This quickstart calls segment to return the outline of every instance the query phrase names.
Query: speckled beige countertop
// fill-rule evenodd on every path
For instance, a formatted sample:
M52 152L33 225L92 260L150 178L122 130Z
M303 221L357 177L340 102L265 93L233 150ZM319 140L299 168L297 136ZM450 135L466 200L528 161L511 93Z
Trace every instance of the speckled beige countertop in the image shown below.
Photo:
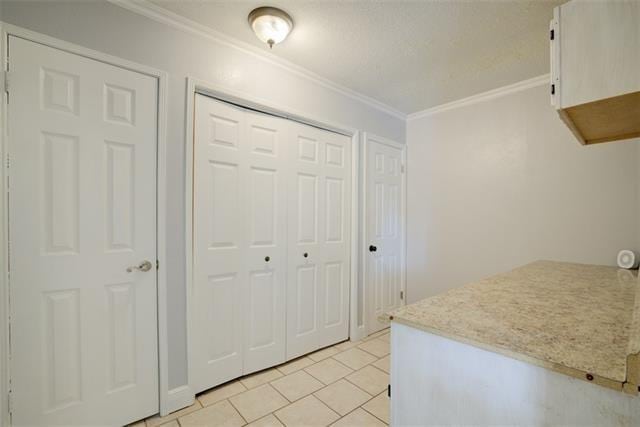
M490 277L401 308L389 314L391 320L512 357L618 390L636 394L640 380L640 284L637 271L623 270L613 267L544 261L537 261L509 272Z

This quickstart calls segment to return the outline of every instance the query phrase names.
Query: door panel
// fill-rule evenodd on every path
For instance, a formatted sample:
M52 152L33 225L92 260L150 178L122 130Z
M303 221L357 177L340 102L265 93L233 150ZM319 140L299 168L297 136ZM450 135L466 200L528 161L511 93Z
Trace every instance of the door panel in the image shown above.
M369 333L375 332L387 326L377 320L379 316L400 306L403 302L400 297L403 282L402 259L403 232L402 227L402 192L403 180L401 166L402 149L370 139L367 142L367 188L371 189L367 196L366 217L367 237L366 247L375 246L375 251L368 250L366 258L366 281L365 286L367 297Z
M146 259L155 264L156 246L157 79L11 36L9 40L12 78L9 123L11 163L10 223L11 247L11 296L13 425L122 425L158 412L156 270L126 272Z
M348 338L349 334L350 253L351 249L349 232L351 219L351 138L326 131L319 131L324 142L324 163L323 167L324 185L323 215L322 236L324 258L322 262L322 296L320 347L324 347Z
M239 355L238 340L235 334L235 328L231 327L227 328L214 327L210 325L226 324L238 318L239 306L233 302L238 298L238 291L239 285L236 274L227 274L229 275L210 276L201 294L202 300L208 307L203 318L205 325L209 325L210 333L205 343L206 347L206 364L211 365L220 364L232 367Z
M297 238L298 243L303 244L313 244L317 243L318 227L318 214L317 210L318 202L318 176L311 174L305 174L299 173L297 179L298 183L297 192L297 198L298 202L297 211L297 221L298 225Z
M348 338L349 282L348 278L349 264L349 240L346 236L350 221L350 138L291 122L290 125L292 138L292 161L289 207L289 265L287 301L287 360Z
M325 272L324 276L325 280L325 307L324 326L329 328L341 325L344 321L344 292L345 282L344 271L342 262L334 262L325 264Z
M276 329L277 327L274 317L277 313L277 292L275 280L275 275L273 271L255 271L250 273L250 290L249 295L251 299L249 307L249 312L248 351L255 351L265 347L273 345L277 343Z
M193 277L192 298L194 302L191 324L194 338L191 365L195 372L193 386L196 393L242 375L243 369L243 288L248 276L243 259L245 255L243 202L245 193L244 157L242 152L247 146L243 144L244 130L244 119L241 111L213 101L203 96L196 96L194 142Z
M325 234L327 243L340 243L344 242L344 224L345 220L344 215L344 204L346 201L344 195L344 181L340 178L326 177L326 184L325 208L326 230Z
M317 265L309 264L311 265L299 266L297 270L297 300L295 301L296 315L296 336L300 338L306 335L309 335L317 331L317 296L318 292L317 285ZM309 338L316 338L312 336Z
M44 318L47 326L45 332L45 351L48 357L48 363L45 369L46 399L45 410L52 412L80 402L82 396L81 391L81 356L79 291L75 289L68 291L47 292L43 295L45 303L45 313Z
M244 226L248 233L245 266L250 270L250 276L243 299L251 310L245 314L244 339L244 374L260 370L284 362L285 358L285 343L286 255L286 183L285 179L287 131L286 120L248 111L244 111L244 116L247 135L248 151L246 155L246 172L248 176L244 209L248 216Z
M236 377L283 362L285 355L285 342L286 188L283 169L286 163L286 129L284 120L243 110L201 95L196 95L194 154L194 266L193 299L195 307L192 322L195 337L192 361L197 392L207 389ZM199 297L206 291L207 277L213 276L217 278L223 277L225 288L211 298ZM212 359L202 343L222 350Z

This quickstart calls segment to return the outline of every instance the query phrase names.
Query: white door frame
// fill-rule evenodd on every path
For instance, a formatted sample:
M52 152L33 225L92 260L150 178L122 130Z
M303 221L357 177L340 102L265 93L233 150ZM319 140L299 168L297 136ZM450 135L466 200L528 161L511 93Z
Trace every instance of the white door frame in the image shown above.
M370 291L367 287L368 275L368 265L370 261L365 249L369 244L367 201L367 195L369 190L367 187L367 163L369 143L374 142L392 147L401 150L401 169L402 173L401 206L401 234L402 238L401 249L401 259L400 263L401 269L401 288L405 297L401 299L402 305L407 305L406 277L406 250L407 240L406 236L407 224L407 209L406 205L407 199L407 145L399 143L389 139L365 132L363 135L363 151L362 162L363 166L362 187L362 213L361 228L363 254L361 266L361 271L363 295L363 317L366 333L370 334L369 313L369 308L368 304L370 295Z
M192 354L192 319L191 312L193 285L193 173L194 134L193 129L195 95L200 94L243 107L317 127L351 137L352 160L351 209L351 236L350 309L349 331L351 339L356 340L364 337L364 326L357 323L358 303L357 296L359 271L357 267L359 256L359 242L358 238L359 226L359 159L359 131L351 127L315 117L307 112L296 111L287 106L283 106L228 87L187 76L187 89L185 123L185 140L186 144L185 157L185 224L187 304L188 331L187 336L188 354ZM188 368L189 384L193 384L193 371Z
M10 35L125 69L154 77L158 82L157 127L157 169L156 186L157 196L156 200L157 230L157 258L159 265L157 272L158 355L159 365L159 412L167 413L180 407L181 402L173 402L168 387L168 354L166 252L166 136L167 112L168 74L162 71L51 37L0 21L0 46L2 62L2 75L6 76L8 60L8 39ZM8 228L7 203L8 191L1 191L1 201L0 218L2 226L0 230L0 311L0 354L0 411L0 426L8 425L9 417L7 401L10 374L8 361L9 353L9 327L8 314L10 285L7 268L8 264ZM4 131L0 136L0 150L2 165L2 173L0 177L0 188L5 188L9 173L7 166L9 157L7 127L7 95L4 77L1 82L3 99L0 105L0 126Z

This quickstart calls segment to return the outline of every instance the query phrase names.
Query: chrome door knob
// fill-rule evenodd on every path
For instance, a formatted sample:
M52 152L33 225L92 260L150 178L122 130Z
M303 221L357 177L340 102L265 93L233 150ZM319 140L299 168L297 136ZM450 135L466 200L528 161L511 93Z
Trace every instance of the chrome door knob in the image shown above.
M127 272L130 273L136 270L138 271L145 272L150 271L152 267L152 263L150 261L146 260L145 260L137 266L131 266L126 269Z

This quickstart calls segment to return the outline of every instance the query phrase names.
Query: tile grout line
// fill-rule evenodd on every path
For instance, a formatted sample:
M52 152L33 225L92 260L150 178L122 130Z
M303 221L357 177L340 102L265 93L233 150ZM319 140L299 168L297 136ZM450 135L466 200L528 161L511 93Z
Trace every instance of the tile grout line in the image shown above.
M326 385L323 381L316 377L310 372L306 371L306 367L305 369L304 367L305 372L315 379L323 384L325 384L325 387L333 384L341 379L347 377L345 376L350 375L353 373L357 371L345 365L336 359L331 356L330 358L324 359L320 362L316 362L312 365L308 366L307 368L309 368L328 359L332 359L337 363L346 368L352 371L348 374L344 376L339 378L332 382Z
M239 415L244 421L244 425L250 424L249 423L245 417L244 419L244 417L238 408L234 405L230 399L231 398L230 397L234 397L232 396L230 396L229 398L223 399L228 401L230 405L234 408ZM237 393L239 394L241 393ZM237 394L236 395L233 395L236 396Z
M379 394L368 399L360 405L353 409L343 416L340 417L342 418L347 415L366 404L378 396ZM355 384L343 377L343 378L340 379L336 381L336 382L343 379L355 387L359 390L365 393L366 395L371 396L371 394L370 394ZM324 389L324 388L312 393L315 395L313 396L317 398L317 399L321 401L326 405L329 406L319 397L314 394ZM331 385L335 384L335 382L331 384ZM328 387L328 385L325 387L325 388Z
M286 425L283 420L278 417L276 413L276 411L280 410L281 409L283 408L279 408L278 410L274 411L271 413L276 419L277 420L284 426L286 427Z
M363 410L382 422L386 425L390 425L388 423L377 416L365 408L363 406L370 402L368 401L369 402L365 402L361 407ZM378 397L381 394L379 394L370 400L370 401ZM383 391L382 393L384 393ZM390 402L389 403L390 405Z
M367 392L360 387L356 384L347 378L343 378L351 384L360 389L369 395L371 395L371 394ZM379 394L384 392L384 390L374 395L373 398L377 397ZM368 401L364 403L366 404Z
M361 405L358 406L350 411L342 417L340 418L343 418L349 415L359 409L361 409L383 423L388 426L389 424L379 418L364 408L364 404L365 405L379 396L379 394L374 396L370 399L365 402Z
M375 357L379 359L381 359L385 357L390 354L390 352L383 356L378 356L366 350L367 349L360 348L360 346L356 346L356 348L360 349L362 351L366 352L366 353ZM374 339L365 342L369 342L379 338L374 338ZM390 343L386 343L385 341L385 343L390 345ZM374 363L376 362L371 362Z
M279 410L295 402L290 401L283 393L282 393L275 387L269 382L268 385L273 389L288 402L288 405L286 405L280 408L279 408L275 410ZM275 413L275 411L272 412ZM299 398L298 400L300 400Z
M320 389L312 393L314 394L336 383L341 380L345 380L346 381L350 384L354 386L359 390L360 390L371 397L371 394L363 389L361 387L347 379L348 374L347 376L342 377ZM359 371L355 371L348 375L355 373ZM362 404L366 404L370 399L364 403ZM378 395L379 393L372 397L372 398Z

